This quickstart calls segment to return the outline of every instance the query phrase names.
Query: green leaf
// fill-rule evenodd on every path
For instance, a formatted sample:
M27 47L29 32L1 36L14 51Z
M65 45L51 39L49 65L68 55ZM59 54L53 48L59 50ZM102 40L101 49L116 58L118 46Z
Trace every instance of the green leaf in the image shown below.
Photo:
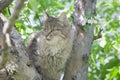
M115 78L117 76L118 72L118 68L116 66L110 73L110 80L114 80L112 79Z

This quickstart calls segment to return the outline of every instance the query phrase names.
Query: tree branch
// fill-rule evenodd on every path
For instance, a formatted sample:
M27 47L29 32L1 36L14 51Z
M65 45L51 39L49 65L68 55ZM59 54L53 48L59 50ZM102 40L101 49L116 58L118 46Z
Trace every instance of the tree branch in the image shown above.
M8 7L8 5L12 3L13 0L3 0L1 1L0 2L0 11L1 11L7 7Z
M5 36L6 41L7 39L6 43L7 41L8 46L11 46L10 38L9 35L13 26L15 22L18 17L19 14L22 8L23 4L25 1L26 0L16 0L16 2L13 13L12 13L10 18L5 24L3 29L3 33Z
M91 48L91 47L93 40L94 27L89 25L87 33L84 29L83 31L83 26L84 28L87 24L82 25L82 23L85 17L85 14L90 14L95 15L95 10L96 0L74 0L74 5L75 11L74 11L72 16L73 18L73 24L77 30L76 31L76 35L73 46L72 53L71 51L71 56L68 61L67 64L65 71L65 73L64 80L87 80L88 78L87 79L88 69L88 58Z
M11 80L11 78L14 78L16 80L41 80L41 76L39 75L34 67L35 66L29 65L28 67L29 61L30 63L29 59L28 54L26 51L25 45L24 47L21 37L20 36L20 35L17 30L13 27L11 31L10 36L11 39L10 39L12 43L12 47L9 48L8 46L9 49L6 50L1 51L3 52L2 55L6 55L5 54L5 52L3 51L7 51L9 50L9 52L7 52L7 57L5 57L6 60L4 62L5 66L4 66L0 65L0 67L2 66L2 68L0 68L0 76L0 80ZM8 21L6 17L1 13L0 14L0 19L3 21L0 21L0 23L3 22L4 24ZM0 32L3 30L1 29L3 25L1 23L0 28ZM0 46L2 45L1 43L2 39L1 41L1 35L0 38ZM2 56L2 60L3 62L3 58ZM6 49L5 45L4 48ZM7 63L6 61L7 59ZM12 74L11 72L12 70Z

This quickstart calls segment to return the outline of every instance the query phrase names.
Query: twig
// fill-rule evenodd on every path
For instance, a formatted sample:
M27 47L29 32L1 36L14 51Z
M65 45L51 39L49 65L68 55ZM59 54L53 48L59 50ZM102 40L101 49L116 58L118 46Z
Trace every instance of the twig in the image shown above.
M101 31L102 33L103 29L99 29L101 30L99 31L97 36L94 36L93 40L96 40L102 37Z

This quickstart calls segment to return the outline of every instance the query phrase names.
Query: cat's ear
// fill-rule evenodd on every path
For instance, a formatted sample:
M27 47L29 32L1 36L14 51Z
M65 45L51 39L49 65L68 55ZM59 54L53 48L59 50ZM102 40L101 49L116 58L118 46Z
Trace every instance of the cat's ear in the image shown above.
M58 19L63 22L68 22L67 19L67 17L65 13L66 12L62 12L60 16L59 15Z
M43 16L44 21L48 20L49 16L50 17L46 11Z

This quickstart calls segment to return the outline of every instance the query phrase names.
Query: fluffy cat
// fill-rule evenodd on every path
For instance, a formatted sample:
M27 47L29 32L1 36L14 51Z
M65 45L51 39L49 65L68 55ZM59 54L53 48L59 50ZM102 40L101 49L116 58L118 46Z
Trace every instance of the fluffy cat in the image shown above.
M42 75L42 80L60 80L60 77L61 75L64 71L65 65L68 58L69 58L72 47L74 34L73 34L71 25L68 23L67 18L65 13L63 13L58 17L60 18L55 18L50 16L47 14L44 15L44 24L43 28L39 31L32 35L28 43L28 45L27 47L30 59L35 67L36 67L37 71Z

